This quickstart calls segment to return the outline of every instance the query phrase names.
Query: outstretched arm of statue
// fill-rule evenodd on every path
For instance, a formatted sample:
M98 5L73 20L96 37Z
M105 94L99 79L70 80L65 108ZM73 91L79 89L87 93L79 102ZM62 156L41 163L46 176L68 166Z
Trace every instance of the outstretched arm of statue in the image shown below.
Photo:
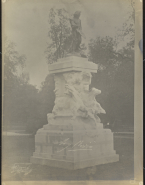
M91 92L95 95L94 96L101 94L101 90L94 88L93 87Z

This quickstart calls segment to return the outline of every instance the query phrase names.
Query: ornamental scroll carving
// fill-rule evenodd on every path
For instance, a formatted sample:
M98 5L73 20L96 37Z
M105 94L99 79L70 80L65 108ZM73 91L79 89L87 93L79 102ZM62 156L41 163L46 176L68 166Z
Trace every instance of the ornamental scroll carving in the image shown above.
M53 109L52 114L48 114L48 119L58 116L71 116L73 120L74 119L78 116L84 117L86 118L90 117L91 118L96 122L100 122L100 120L98 116L97 115L101 113L105 113L105 111L101 106L95 99L96 95L100 94L102 92L101 91L95 88L89 89L89 85L91 84L91 80L92 76L90 72L67 72L65 73L57 74L54 76L55 84L55 94L56 96L55 101L55 105Z

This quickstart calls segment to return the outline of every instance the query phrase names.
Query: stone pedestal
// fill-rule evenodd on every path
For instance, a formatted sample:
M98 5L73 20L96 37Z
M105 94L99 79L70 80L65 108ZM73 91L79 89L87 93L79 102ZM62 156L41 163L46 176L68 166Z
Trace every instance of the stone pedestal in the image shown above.
M78 71L82 72L83 71L95 73L97 73L98 66L94 63L89 61L89 63L87 58L83 58L75 56L71 56L69 57L58 59L58 61L57 62L50 65L49 66L49 73L52 74L63 73L65 72Z
M37 164L47 165L60 168L71 169L78 169L118 161L119 157L116 153L114 149L113 138L113 134L110 129L104 129L102 124L97 114L101 113L105 113L105 111L97 101L96 102L95 96L101 93L101 91L97 89L93 88L90 91L89 86L91 82L91 72L96 73L97 71L97 65L91 62L88 62L87 59L78 57L66 57L68 58L61 59L56 63L49 66L50 73L55 74L54 78L55 82L55 105L51 114L47 114L48 124L43 126L44 127L38 130L35 136L35 151L31 158L31 162Z

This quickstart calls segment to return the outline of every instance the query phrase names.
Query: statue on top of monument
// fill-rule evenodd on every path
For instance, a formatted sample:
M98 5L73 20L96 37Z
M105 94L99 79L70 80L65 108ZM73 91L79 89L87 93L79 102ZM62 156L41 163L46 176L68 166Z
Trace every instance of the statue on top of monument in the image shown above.
M86 57L86 56L83 52L81 47L80 46L82 41L82 37L85 38L85 36L82 31L81 20L79 19L81 14L81 11L76 11L73 16L73 17L69 19L70 21L71 26L72 30L72 41L70 50L72 51L69 51L73 54L83 57L87 58Z

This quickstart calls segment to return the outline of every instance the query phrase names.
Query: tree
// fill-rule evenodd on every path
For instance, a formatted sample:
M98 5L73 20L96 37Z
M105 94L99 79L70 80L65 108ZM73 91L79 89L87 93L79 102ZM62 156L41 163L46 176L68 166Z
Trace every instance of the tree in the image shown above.
M39 116L38 107L38 96L37 98L38 93L37 88L32 85L29 84L29 75L28 73L24 73L23 70L25 66L25 62L26 58L24 55L20 55L16 50L16 46L15 43L11 42L8 40L5 41L4 66L4 71L3 100L3 126L6 127L11 127L15 126L20 127L18 126L30 128L30 126L33 122L33 129L34 129Z
M4 109L4 120L5 122L9 122L10 121L10 117L12 117L12 113L13 109L12 110L13 103L14 102L12 102L17 94L17 88L18 88L20 83L17 72L18 72L18 67L22 68L23 70L26 58L24 55L19 55L15 48L16 47L15 43L11 42L7 39L5 39L5 43L4 58L4 84L3 93L4 97L3 101Z
M52 111L54 104L55 96L54 92L54 88L55 88L53 75L47 75L47 77L46 77L44 82L42 82L41 89L39 92L39 100L40 104L39 107L39 111L41 119L41 125L47 124L47 114L52 112Z
M25 61L26 59L25 55L19 55L19 54L16 50L16 44L14 42L10 42L6 37L5 41L4 56L4 80L8 79L8 80L14 77L14 76L18 76L18 69L19 67L22 71L25 65Z
M111 126L117 119L121 121L120 126L127 125L133 126L133 114L134 116L133 110L134 76L134 66L132 49L128 45L118 52L115 49L114 45L115 41L112 38L107 37L103 38L96 38L95 40L91 40L89 44L89 59L98 64L98 73L93 75L92 82L91 86L94 86L102 91L101 95L97 96L97 100L102 106L106 111L107 115L102 115L101 118L102 122L110 122Z
M48 23L49 21L49 26L50 26L48 34L49 39L49 43L46 52L45 50L47 61L48 59L48 64L52 63L57 61L58 58L60 58L64 57L66 53L69 49L68 44L70 43L71 37L71 30L68 17L70 17L65 9L57 9L51 8L50 11L49 18Z
M123 52L126 50L128 50L128 51L133 53L134 51L135 34L135 1L133 0L128 0L129 2L129 7L130 11L128 13L128 17L123 24L121 29L119 29L115 32L117 32L117 35L115 39L116 41L116 49L118 44L119 45L120 42L128 40L127 41L127 43L125 47L120 49L118 52L118 53Z
M106 122L110 122L110 125L117 124L117 120L120 120L120 126L133 126L134 112L134 54L134 8L133 8L128 17L127 21L124 22L122 29L118 31L118 35L113 41L113 38L100 38L100 37L90 41L89 46L89 54L90 60L98 64L99 68L97 73L92 80L92 85L102 90L102 94L98 98L107 113L107 116L102 116L102 121ZM119 43L126 39L128 42L121 49L117 50ZM131 0L132 4L129 5L133 7L134 4L132 0Z

